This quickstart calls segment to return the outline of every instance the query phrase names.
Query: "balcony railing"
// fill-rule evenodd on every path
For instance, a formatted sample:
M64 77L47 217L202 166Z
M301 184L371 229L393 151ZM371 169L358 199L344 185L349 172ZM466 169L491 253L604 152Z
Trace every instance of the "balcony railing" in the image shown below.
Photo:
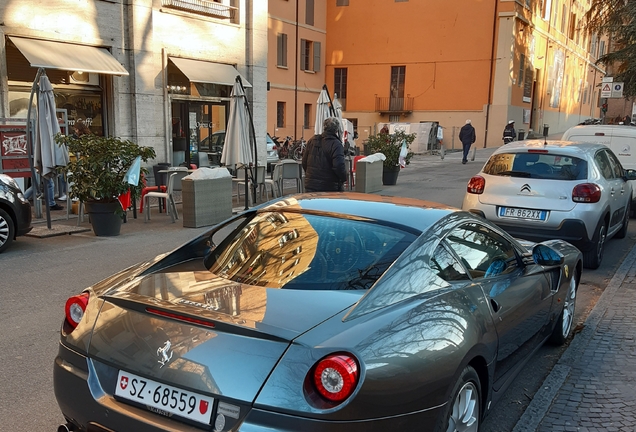
M375 101L375 111L381 114L407 114L413 112L413 104L414 98L408 96L403 98L387 97L380 97L376 96Z
M231 6L205 0L162 0L162 6L165 7L199 14L221 19L227 19L234 23L238 23L238 8Z

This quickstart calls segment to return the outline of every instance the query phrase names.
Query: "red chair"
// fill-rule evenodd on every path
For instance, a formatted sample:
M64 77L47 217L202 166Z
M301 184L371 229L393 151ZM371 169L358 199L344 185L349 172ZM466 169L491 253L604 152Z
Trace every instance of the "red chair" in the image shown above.
M118 199L121 205L124 212L124 222L127 222L127 210L130 208L131 204L131 193L130 188L127 192L119 196Z
M367 157L363 155L359 155L354 157L353 162L352 171L353 175L352 182L352 186L355 186L355 177L357 161L365 157Z
M144 200L144 196L149 192L159 192L166 193L166 185L154 186L146 186L145 175L144 177L142 173L142 181L144 186L142 190L140 202L140 208L138 212L143 213ZM162 200L159 200L159 212L161 212L161 204Z

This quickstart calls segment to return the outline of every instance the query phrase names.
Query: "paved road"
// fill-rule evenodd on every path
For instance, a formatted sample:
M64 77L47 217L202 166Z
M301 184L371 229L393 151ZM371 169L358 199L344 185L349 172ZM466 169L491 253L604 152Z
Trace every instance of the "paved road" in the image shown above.
M132 264L170 250L206 229L185 229L179 223L171 224L166 217L156 216L147 225L141 220L131 220L123 226L121 235L113 238L98 238L89 233L43 239L21 238L0 258L0 335L0 430L52 431L63 421L56 404L52 388L52 362L57 351L58 333L63 317L63 307L67 298L105 277ZM478 171L490 151L479 151L475 162L461 165L457 154L449 155L443 161L435 157L416 156L411 165L401 172L396 186L386 187L381 193L387 195L398 195L433 200L456 206L460 206L467 180ZM503 402L495 408L481 432L510 431L560 354L560 350L549 349L539 352L531 361L516 385L509 390ZM595 272L584 272L576 318L579 322L586 316L636 237L636 223L631 226L627 240L610 241L603 266Z

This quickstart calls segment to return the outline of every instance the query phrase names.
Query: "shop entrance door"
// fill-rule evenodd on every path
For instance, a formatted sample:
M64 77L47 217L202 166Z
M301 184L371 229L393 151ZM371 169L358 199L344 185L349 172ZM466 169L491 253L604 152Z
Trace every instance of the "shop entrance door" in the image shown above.
M223 102L173 101L172 109L173 165L185 164L187 166L193 164L197 166L219 166L225 138L225 133L229 103Z

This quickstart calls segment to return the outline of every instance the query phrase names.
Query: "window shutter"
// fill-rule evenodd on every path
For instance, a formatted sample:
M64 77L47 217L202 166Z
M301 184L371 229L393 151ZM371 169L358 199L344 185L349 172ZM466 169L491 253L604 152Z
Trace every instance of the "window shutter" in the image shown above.
M283 39L284 34L279 33L278 35L277 33L277 64L278 66L282 66L283 57L282 55L283 49L282 51Z
M314 26L314 0L306 0L306 24Z
M313 71L320 71L321 50L321 43L319 42L314 42L313 44L314 54L314 58Z
M281 34L282 38L281 45L282 50L281 51L282 53L282 57L280 65L283 66L287 67L287 34Z
M306 70L305 64L305 60L307 56L306 47L307 44L305 39L301 39L300 47L301 51L300 55L301 59L300 65L301 69L302 70Z

